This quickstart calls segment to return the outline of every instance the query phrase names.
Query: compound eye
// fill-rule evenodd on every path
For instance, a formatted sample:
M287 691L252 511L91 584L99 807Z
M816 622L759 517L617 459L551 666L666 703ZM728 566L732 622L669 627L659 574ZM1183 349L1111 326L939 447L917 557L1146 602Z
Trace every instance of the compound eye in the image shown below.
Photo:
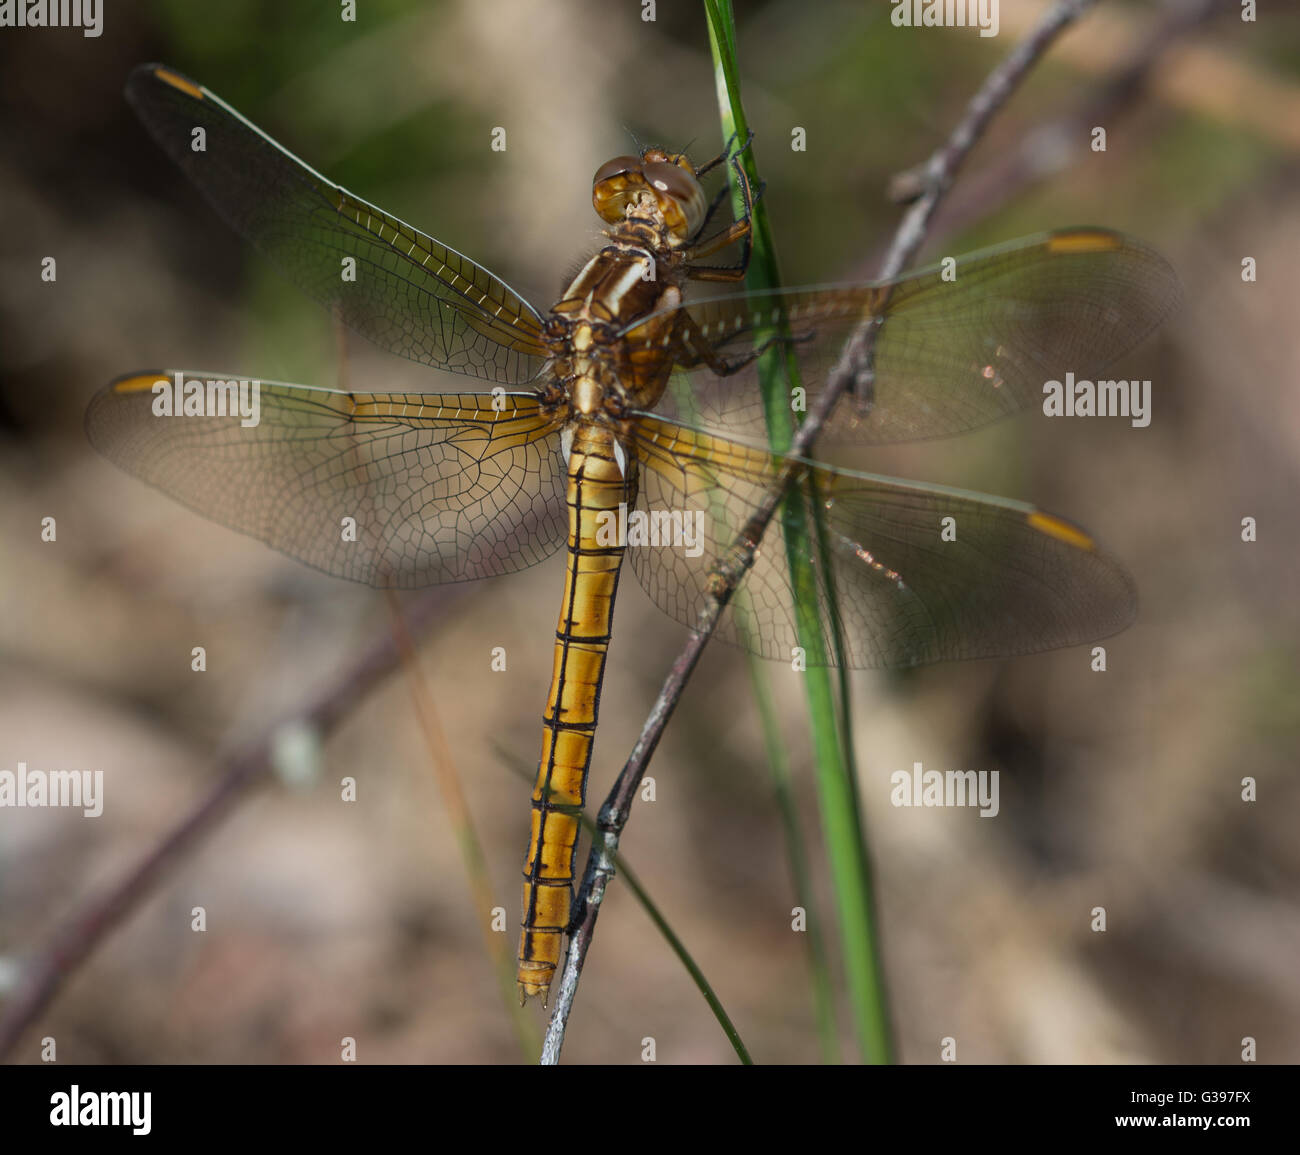
M613 158L600 166L593 179L593 187L612 178L637 173L641 170L641 159L637 156L626 155Z
M679 200L688 199L698 185L694 177L684 169L675 164L664 162L647 162L643 168L645 179L656 192Z
M626 207L645 186L641 158L636 156L619 156L605 163L597 171L593 179L593 204L598 214L607 222L616 223L623 218Z
M702 224L706 206L703 191L699 183L690 171L674 163L654 161L645 163L642 169L646 182L655 192L671 230L680 237L688 237L694 234Z

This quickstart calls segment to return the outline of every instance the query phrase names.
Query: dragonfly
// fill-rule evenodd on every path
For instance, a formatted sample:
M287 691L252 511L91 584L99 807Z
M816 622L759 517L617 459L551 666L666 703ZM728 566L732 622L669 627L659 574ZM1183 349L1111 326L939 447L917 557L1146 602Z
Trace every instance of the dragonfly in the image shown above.
M332 575L383 588L409 588L514 573L563 550L565 574L524 869L517 981L520 997L547 996L571 921L573 868L623 561L666 614L692 628L716 591L716 567L748 520L784 483L783 509L818 515L827 544L805 560L829 580L817 583L827 653L851 667L904 667L945 660L1012 656L1093 641L1124 629L1135 615L1135 588L1125 571L1081 526L1022 502L791 459L768 448L759 377L767 352L783 353L814 400L848 335L869 320L879 324L870 390L833 410L821 435L867 445L959 434L1035 405L1048 378L1095 372L1139 344L1176 306L1179 284L1169 264L1146 244L1107 229L1077 228L1041 233L881 283L738 292L749 253L750 190L735 147L697 168L683 155L652 148L611 160L594 174L593 205L606 225L604 243L545 313L477 263L320 175L203 86L161 64L133 70L125 94L149 132L231 226L296 284L381 349L473 380L467 391L362 392L186 370L138 371L111 381L92 398L85 421L91 443L111 461L203 515ZM800 643L786 518L775 517L717 633L763 657L788 659ZM726 186L710 199L701 177L732 167L745 207L716 222ZM687 301L690 281L732 285Z

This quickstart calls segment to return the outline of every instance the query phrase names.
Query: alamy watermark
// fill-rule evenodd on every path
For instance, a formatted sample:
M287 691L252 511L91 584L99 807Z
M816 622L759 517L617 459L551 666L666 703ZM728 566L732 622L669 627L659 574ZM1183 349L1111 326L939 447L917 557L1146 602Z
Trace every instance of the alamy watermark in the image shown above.
M54 1092L50 1098L49 1123L55 1127L79 1126L102 1127L130 1127L134 1135L148 1135L151 1131L151 1107L152 1091L108 1091L82 1090L79 1084L74 1083L65 1091Z
M904 770L895 771L890 777L891 786L890 801L895 807L978 807L981 817L990 818L997 816L1000 808L999 771L990 771L924 770L922 762L914 762L911 772Z
M103 770L52 770L44 771L28 767L27 762L18 762L16 770L0 770L0 808L81 808L85 817L99 817L103 811Z
M999 30L999 0L891 0L891 23L896 27L914 28L931 27L959 28L964 27L978 28L980 37L996 37Z
M611 510L601 511L597 514L596 544L602 547L618 546L629 547L670 547L680 549L686 557L695 558L702 556L704 549L704 523L705 515L703 510L634 510L629 513L626 502L620 502L617 512Z
M0 28L81 28L85 37L96 38L102 34L102 0L0 0Z
M260 421L260 384L259 380L235 379L185 380L182 372L174 372L172 382L161 378L151 387L155 397L151 408L156 417L217 417L238 416L242 427L256 427Z
M1064 381L1050 380L1043 384L1043 413L1048 417L1102 416L1129 416L1133 427L1144 428L1151 422L1151 380L1099 380L1077 379L1072 372L1067 372Z

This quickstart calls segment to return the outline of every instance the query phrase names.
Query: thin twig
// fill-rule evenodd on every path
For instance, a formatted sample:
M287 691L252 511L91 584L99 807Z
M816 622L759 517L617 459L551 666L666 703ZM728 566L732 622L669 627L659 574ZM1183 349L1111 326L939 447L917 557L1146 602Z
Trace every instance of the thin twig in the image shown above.
M944 200L926 233L932 239L954 233L977 221L984 220L1034 184L1059 176L1085 151L1089 129L1102 123L1112 129L1121 116L1133 108L1148 87L1160 61L1177 46L1176 42L1198 30L1207 20L1226 11L1225 0L1165 0L1162 19L1153 24L1116 72L1099 88L1063 114L1034 126L1017 145L992 158L987 166L964 177L960 190ZM897 174L891 182L891 197L906 204L923 187L923 166ZM880 253L865 258L853 275L867 277L880 261Z
M872 354L882 320L878 318L861 326L846 344L814 408L796 432L786 460L771 491L711 573L713 595L668 674L628 760L600 810L598 825L602 835L593 841L578 898L576 922L540 1061L544 1065L556 1065L607 883L614 873L613 855L645 771L686 684L735 589L752 564L755 551L787 488L803 473L798 458L807 458L815 439L834 406L849 388L864 388L870 383ZM959 168L993 117L1058 35L1096 0L1059 0L1038 25L992 72L968 105L962 119L924 167L925 190L910 207L896 231L880 272L881 281L897 276L921 246L935 210Z
M308 724L324 736L351 713L360 698L389 675L400 663L403 649L394 635L386 630L338 680L305 709L297 710L219 761L219 777L208 793L129 870L66 917L38 952L27 961L19 983L0 1020L0 1059L6 1056L30 1024L42 1014L64 982L118 923L124 919L165 875L169 866L215 826L233 802L270 770L272 745L285 723ZM434 589L412 602L404 613L411 631L420 633L457 596L446 589Z

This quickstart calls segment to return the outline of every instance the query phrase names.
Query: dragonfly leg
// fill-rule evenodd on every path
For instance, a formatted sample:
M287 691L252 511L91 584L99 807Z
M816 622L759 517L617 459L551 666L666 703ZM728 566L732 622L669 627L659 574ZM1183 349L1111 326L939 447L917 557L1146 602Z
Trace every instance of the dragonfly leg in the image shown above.
M742 147L730 158L741 192L744 207L740 218L711 237L697 242L686 250L687 274L691 279L720 282L738 282L744 278L749 263L752 245L752 209L756 198L741 160ZM744 242L739 262L733 266L696 266L692 262L718 252L738 241ZM715 202L720 202L721 192Z
M696 237L702 236L720 207L728 195L730 189L730 185L724 184L714 196L699 229L696 233Z
M725 143L723 151L716 157L695 169L695 175L699 177L705 174L725 161L730 160L741 155L748 150L755 135L751 129L744 143L737 148L733 154L732 149L737 139L737 134L733 133Z
M689 314L685 314L682 319L673 360L679 367L688 368L703 362L718 376L724 377L732 375L751 363L775 345L798 343L812 339L813 333L785 336L778 334L771 336L743 354L729 358L720 354ZM748 327L727 335L729 340L748 332Z

